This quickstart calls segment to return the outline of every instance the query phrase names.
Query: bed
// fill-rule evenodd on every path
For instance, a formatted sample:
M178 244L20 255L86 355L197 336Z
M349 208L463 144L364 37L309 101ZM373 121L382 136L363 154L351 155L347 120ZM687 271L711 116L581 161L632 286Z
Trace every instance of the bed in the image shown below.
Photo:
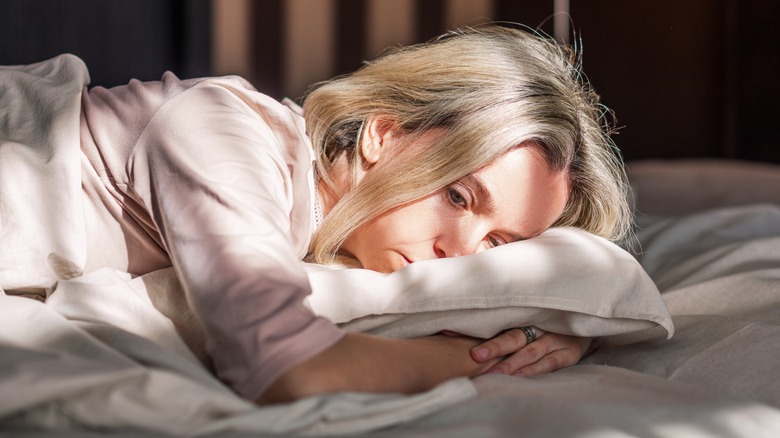
M672 320L674 335L669 339L662 322L603 336L609 340L577 365L542 377L522 378L492 375L450 381L426 393L412 396L397 395L343 394L307 399L292 404L258 408L240 399L212 377L198 343L197 324L176 308L176 277L162 271L134 279L113 271L103 271L60 284L45 303L23 297L2 296L0 344L0 426L7 431L49 433L73 432L94 434L126 432L168 435L299 435L368 434L376 436L515 436L520 431L522 436L776 436L780 431L780 196L774 189L780 182L780 169L768 165L715 161L631 163L631 173L640 227L632 254L658 287ZM412 337L410 325L404 322L385 334ZM362 323L355 330L382 330L389 322ZM323 270L312 269L313 279Z
M577 365L532 379L495 375L450 380L427 392L415 395L343 393L304 399L294 403L258 407L238 397L212 375L199 327L186 306L176 276L170 268L135 277L106 268L54 284L43 302L9 290L0 295L0 430L11 433L33 433L37 436L87 435L286 436L341 435L453 437L494 436L780 436L780 168L770 165L730 161L639 161L629 165L638 225L636 239L623 248L574 229L552 229L538 237L466 257L420 262L391 274L307 265L314 291L307 305L345 328L387 336L412 337L450 330L484 338L518 324L535 325L547 331L595 337L597 348ZM39 136L47 141L68 141L60 136Z

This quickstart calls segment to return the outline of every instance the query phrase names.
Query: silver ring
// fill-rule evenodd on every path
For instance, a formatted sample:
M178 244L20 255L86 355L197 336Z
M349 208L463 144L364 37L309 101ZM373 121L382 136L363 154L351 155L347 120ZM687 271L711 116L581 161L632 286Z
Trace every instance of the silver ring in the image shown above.
M537 336L533 326L524 326L519 328L522 330L526 337L527 343L528 344L536 340Z

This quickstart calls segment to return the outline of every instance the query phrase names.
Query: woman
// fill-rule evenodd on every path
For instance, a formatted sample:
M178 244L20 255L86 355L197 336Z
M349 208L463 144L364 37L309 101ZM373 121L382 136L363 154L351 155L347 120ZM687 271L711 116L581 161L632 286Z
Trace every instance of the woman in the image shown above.
M246 398L268 403L339 390L417 392L450 378L492 372L533 375L577 363L590 341L547 333L528 346L534 331L512 330L486 341L451 335L399 341L340 331L327 321L311 314L301 303L311 289L300 261L305 256L318 263L340 262L388 273L419 260L469 254L508 242L534 237L550 226L576 226L614 240L624 237L629 224L624 174L602 125L596 97L584 86L566 51L553 43L522 31L491 26L447 35L431 43L395 50L352 74L314 87L304 102L305 121L291 108L260 94L239 77L180 80L168 73L158 82L131 81L127 86L77 92L79 144L40 149L24 157L40 157L41 174L62 174L57 189L72 188L66 199L81 199L63 206L75 232L49 232L53 224L31 213L25 221L6 221L3 246L25 252L25 260L0 255L0 286L7 291L28 291L105 266L139 275L173 265L204 331L218 376ZM62 57L41 65L6 69L6 89L40 89L57 84L47 95L63 102L85 83L86 72L76 58ZM0 170L9 169L19 141L13 129L23 130L22 118L7 109L0 149ZM0 199L9 212L20 210L30 201L14 198L10 189L18 180L0 183ZM29 93L4 93L12 108L22 108ZM29 237L45 234L56 236L31 246Z

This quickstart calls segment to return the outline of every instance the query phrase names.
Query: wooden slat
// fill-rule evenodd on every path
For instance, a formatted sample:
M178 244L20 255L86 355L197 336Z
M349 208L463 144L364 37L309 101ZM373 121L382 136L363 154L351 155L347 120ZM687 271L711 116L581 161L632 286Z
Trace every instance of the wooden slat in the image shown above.
M533 0L495 0L495 19L499 21L507 21L521 24L534 29L538 28L549 35L553 35L554 29L553 24L554 3L550 0L545 1Z
M415 5L416 13L416 37L417 41L426 41L439 35L445 31L446 5L446 0L417 0Z
M280 98L284 94L283 85L284 46L283 31L284 16L283 5L283 0L263 0L261 1L252 1L250 11L251 20L250 33L252 69L250 80L258 90L274 97Z

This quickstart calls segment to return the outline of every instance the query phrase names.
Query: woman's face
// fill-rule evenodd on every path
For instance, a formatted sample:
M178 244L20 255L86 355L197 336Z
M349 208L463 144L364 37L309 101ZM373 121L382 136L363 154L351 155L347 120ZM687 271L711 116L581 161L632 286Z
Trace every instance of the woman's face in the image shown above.
M416 261L472 254L503 244L536 236L551 226L562 213L568 198L567 178L564 172L550 173L547 163L537 147L525 146L511 150L489 165L467 176L441 191L386 213L358 228L346 241L342 248L357 258L363 268L384 272L392 272ZM421 136L420 141L437 141L438 135Z

